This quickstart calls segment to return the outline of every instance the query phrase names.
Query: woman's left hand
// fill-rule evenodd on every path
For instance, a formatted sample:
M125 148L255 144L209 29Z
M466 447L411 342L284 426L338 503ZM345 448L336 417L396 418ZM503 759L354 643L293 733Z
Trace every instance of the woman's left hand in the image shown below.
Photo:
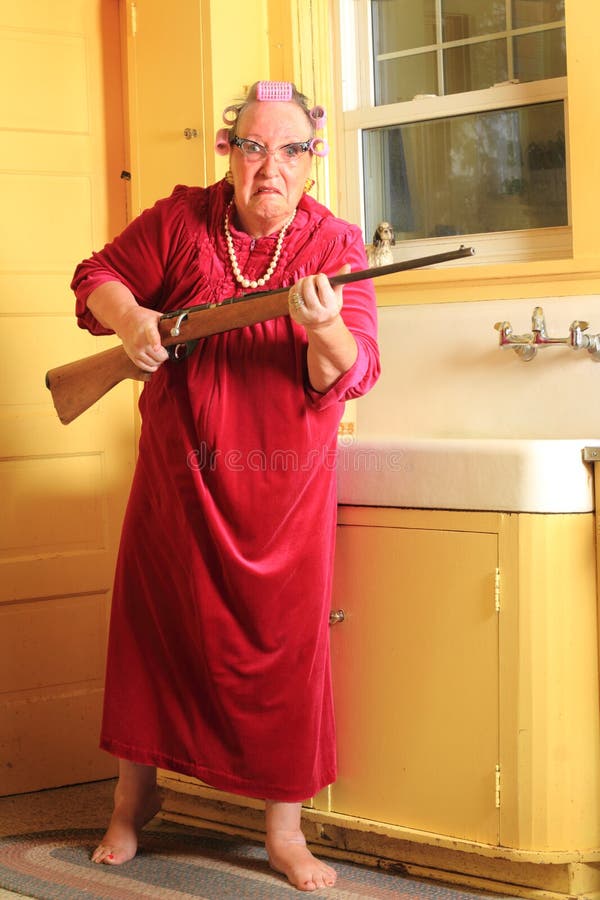
M343 304L342 294L343 285L332 287L327 276L322 273L300 278L289 292L289 305L290 317L297 323L303 326L308 330L314 330L330 324L338 318ZM350 266L344 265L337 274L344 274L350 271Z

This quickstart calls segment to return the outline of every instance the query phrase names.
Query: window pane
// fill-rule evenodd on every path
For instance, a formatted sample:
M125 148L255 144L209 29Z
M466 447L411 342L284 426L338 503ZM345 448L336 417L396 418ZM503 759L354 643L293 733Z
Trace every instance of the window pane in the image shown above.
M550 23L565 20L565 5L564 0L512 0L512 15L514 28L520 28Z
M557 101L509 110L470 114L420 123L365 130L363 136L365 215L365 233L369 241L378 222L384 219L392 223L398 240L568 225L563 102Z
M436 41L435 0L372 0L371 5L372 11L373 45L375 55L433 45Z
M526 82L554 77L560 77L566 75L566 40L564 27L521 35L513 38L514 54L514 65L515 77L522 82Z
M506 41L503 39L453 47L444 51L444 66L445 94L451 94L466 91L479 90L507 80L508 76L506 48Z
M428 52L384 61L375 65L375 104L379 105L411 100L418 94L438 94L437 61L435 52Z
M506 5L505 0L442 0L443 34L443 41L449 41L460 40L480 35L504 31L506 27Z

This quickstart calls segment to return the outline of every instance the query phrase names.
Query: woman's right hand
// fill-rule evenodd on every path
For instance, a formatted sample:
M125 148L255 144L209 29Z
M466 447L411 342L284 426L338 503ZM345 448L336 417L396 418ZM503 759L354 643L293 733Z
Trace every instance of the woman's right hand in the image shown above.
M153 373L168 359L168 352L161 342L158 323L161 317L160 312L142 307L136 304L125 309L116 323L114 330L120 339L127 354L137 367L146 372Z
M139 369L149 373L155 372L168 357L168 352L162 345L158 328L158 322L161 317L161 312L139 305L131 291L119 281L108 281L93 290L87 299L87 305L93 316L105 327L115 332L122 342L126 353Z

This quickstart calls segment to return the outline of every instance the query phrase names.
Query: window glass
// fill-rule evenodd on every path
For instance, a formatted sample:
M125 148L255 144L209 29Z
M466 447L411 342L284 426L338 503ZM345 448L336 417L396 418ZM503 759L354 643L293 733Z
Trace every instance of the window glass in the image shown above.
M566 43L565 28L533 32L520 35L513 39L514 67L514 76L522 82L534 81L548 78L565 76L566 72Z
M435 0L371 0L374 56L388 53L428 46L436 43L436 33Z
M514 28L522 28L563 21L565 17L565 5L564 0L512 0L512 20Z
M444 63L445 93L450 94L486 88L508 79L506 43L503 39L456 46L444 51Z
M437 58L436 54L430 52L387 60L378 64L375 73L375 99L376 105L395 103L413 99L417 94L438 94L438 79Z
M365 234L372 235L378 222L384 219L392 223L398 240L473 234L568 225L563 101L556 101L511 109L460 115L432 120L363 130Z
M505 31L506 27L506 0L442 0L443 41L449 41L460 40L476 36Z
M565 76L566 72L566 55L564 21L564 0L414 0L371 0L375 106L410 100L420 94L446 95L483 89L507 81L527 82Z

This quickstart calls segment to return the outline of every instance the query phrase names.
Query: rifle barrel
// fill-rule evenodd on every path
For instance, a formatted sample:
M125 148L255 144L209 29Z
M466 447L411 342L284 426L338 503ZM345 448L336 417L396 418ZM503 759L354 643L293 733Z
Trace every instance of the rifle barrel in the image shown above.
M382 266L374 267L329 277L330 285L335 286L370 279L402 271L425 267L447 262L462 258L473 256L475 252L475 248L462 245L456 250L423 257L405 260ZM209 303L192 306L170 311L163 314L161 321L179 317L183 315L215 308L221 308L241 302L268 297L289 289L292 285L270 290L251 293L229 298L217 304Z

